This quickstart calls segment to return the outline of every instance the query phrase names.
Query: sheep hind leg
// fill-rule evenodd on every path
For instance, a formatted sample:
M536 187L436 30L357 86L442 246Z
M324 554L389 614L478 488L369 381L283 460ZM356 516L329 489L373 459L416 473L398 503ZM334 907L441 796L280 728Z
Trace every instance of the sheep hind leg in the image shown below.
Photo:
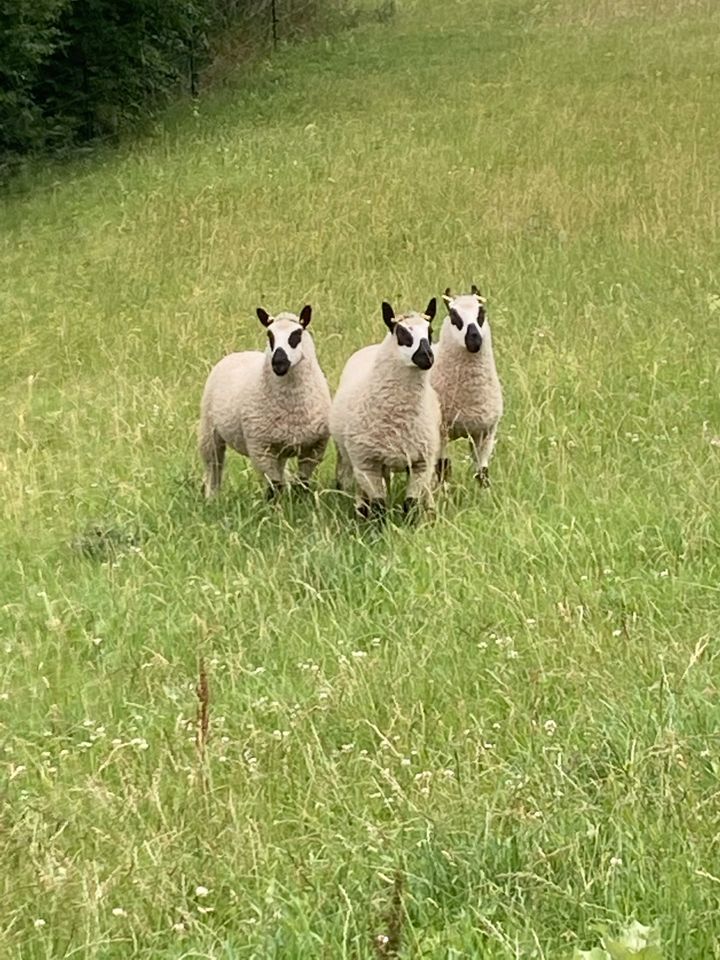
M470 440L476 470L475 477L481 486L486 488L490 486L489 468L489 464L493 451L497 428L495 424L493 427L486 431L473 435Z
M217 492L221 484L226 450L226 443L211 426L202 425L200 430L199 447L200 456L205 466L204 482L203 484L205 497L210 500Z

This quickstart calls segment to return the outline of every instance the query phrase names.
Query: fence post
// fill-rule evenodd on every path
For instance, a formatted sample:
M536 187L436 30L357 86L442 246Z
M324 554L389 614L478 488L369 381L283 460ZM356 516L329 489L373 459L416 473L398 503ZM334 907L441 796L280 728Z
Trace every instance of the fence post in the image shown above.
M276 0L271 0L271 15L272 31L273 49L277 49L278 39L278 24L276 4Z

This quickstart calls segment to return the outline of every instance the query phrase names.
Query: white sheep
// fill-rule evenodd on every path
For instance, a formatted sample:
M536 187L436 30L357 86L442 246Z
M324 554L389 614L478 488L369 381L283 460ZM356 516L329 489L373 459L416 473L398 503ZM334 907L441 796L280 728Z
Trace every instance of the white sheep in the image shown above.
M285 311L272 318L261 306L257 308L257 316L267 331L268 345L265 352L251 351L229 354L218 362L209 374L202 397L199 430L199 451L205 466L205 495L211 498L220 486L227 446L249 457L254 467L268 482L268 499L272 499L283 487L286 461L297 456L300 483L307 487L313 472L323 457L329 437L330 390L317 360L313 339L307 330L313 309L306 304L298 316Z
M476 477L483 487L489 485L489 464L494 445L498 423L503 413L503 397L494 359L490 326L486 316L485 301L474 284L471 294L452 297L449 288L442 297L449 311L441 330L431 382L439 397L443 416L443 438L437 473L440 481L448 476L450 463L445 455L447 443L459 438L469 437L476 468Z
M383 514L386 508L391 472L407 471L408 479L403 507L406 513L420 501L430 503L433 474L439 453L441 416L438 399L429 383L429 371L433 363L430 323L436 312L436 301L432 298L424 314L412 312L396 317L390 304L383 302L381 311L389 333L381 343L365 347L351 356L344 369L331 411L330 428L338 452L336 480L339 490L351 490L353 479L359 489L358 513L364 517Z

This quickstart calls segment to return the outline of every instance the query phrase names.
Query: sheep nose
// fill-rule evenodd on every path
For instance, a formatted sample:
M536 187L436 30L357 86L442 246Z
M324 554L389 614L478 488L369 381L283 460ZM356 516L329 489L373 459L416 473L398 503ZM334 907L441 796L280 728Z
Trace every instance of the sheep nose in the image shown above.
M472 353L477 353L480 349L482 342L482 337L475 325L471 325L466 332L465 343L467 350Z
M274 373L279 376L285 376L290 368L290 362L285 352L281 347L273 353L271 363Z
M431 368L434 362L434 358L428 339L422 339L415 353L412 356L412 362L421 369L426 370Z

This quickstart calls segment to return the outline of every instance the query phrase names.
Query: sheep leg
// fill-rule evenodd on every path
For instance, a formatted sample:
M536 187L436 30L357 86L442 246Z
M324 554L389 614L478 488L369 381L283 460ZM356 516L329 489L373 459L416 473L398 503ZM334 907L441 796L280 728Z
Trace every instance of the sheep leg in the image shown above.
M354 476L351 462L344 448L336 441L336 464L335 485L336 489L342 492L348 492L352 488Z
M285 485L285 479L284 475L287 458L276 457L269 454L251 455L252 462L257 472L261 474L265 479L267 483L266 497L268 501L274 500L282 491Z
M301 448L298 459L298 470L299 486L305 489L309 489L310 481L313 473L323 458L327 444L327 439L323 439L313 445Z
M409 475L403 507L403 511L407 514L415 511L416 507L421 503L429 507L432 507L432 483L436 465L436 460L420 461L412 464L409 470Z
M471 446L476 469L475 477L479 482L482 487L490 487L489 468L489 464L494 447L497 428L497 423L492 428L473 435L470 439Z
M200 428L199 447L199 452L205 466L204 485L204 492L207 499L212 498L218 491L221 483L226 449L226 443L213 427L203 423Z
M451 475L451 462L447 455L447 439L442 436L439 454L435 466L435 475L437 482L441 485L449 480Z
M386 510L386 491L384 469L379 465L372 465L361 468L355 466L354 471L355 478L360 494L357 504L358 515L364 519L368 519L372 517L382 518Z

